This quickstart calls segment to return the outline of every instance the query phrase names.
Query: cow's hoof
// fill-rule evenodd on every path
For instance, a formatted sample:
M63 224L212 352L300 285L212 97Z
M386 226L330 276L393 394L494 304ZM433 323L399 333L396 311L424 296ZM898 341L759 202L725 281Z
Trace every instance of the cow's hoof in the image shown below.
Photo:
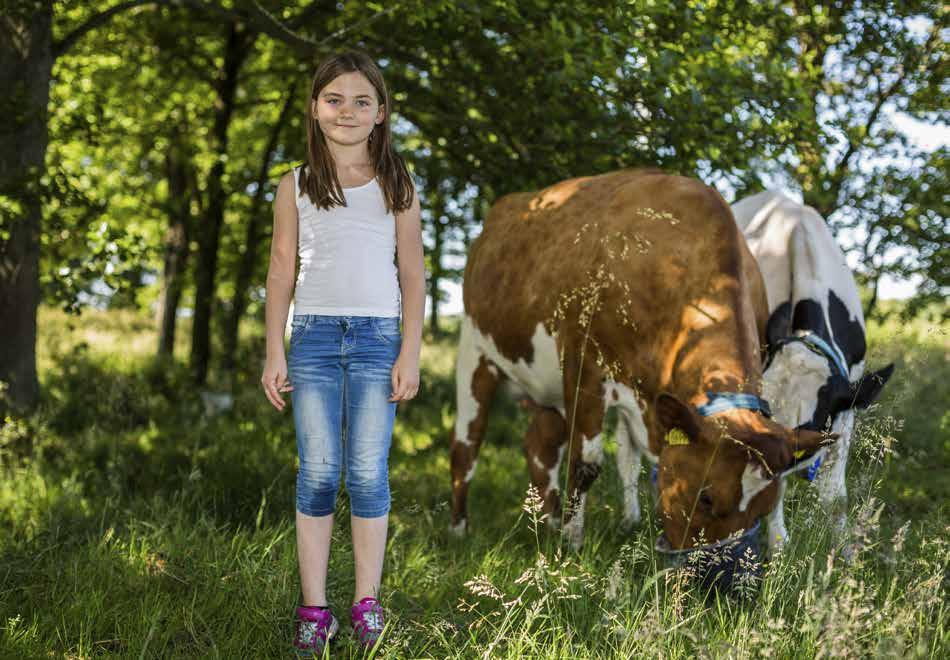
M788 532L783 530L778 532L770 530L768 540L769 550L771 555L776 556L781 553L787 544L788 536Z
M851 542L847 542L842 547L840 552L843 562L847 565L852 565L860 557L861 549L857 543Z
M632 532L640 526L641 518L638 514L637 516L624 516L621 522L622 530L625 532Z
M830 516L831 531L835 539L842 539L847 537L848 531L848 521L847 514L842 510L841 509L832 512Z
M467 519L462 519L458 523L450 524L449 531L451 535L457 538L462 538L466 536L467 532Z
M620 524L625 532L629 532L639 527L641 518L639 509L625 514L620 522Z
M571 549L578 552L581 550L583 543L583 527L569 522L563 526L562 533L568 544Z

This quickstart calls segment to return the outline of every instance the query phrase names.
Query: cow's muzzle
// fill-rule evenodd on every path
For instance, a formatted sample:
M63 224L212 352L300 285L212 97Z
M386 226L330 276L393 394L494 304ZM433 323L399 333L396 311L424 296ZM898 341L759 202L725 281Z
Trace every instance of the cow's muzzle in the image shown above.
M708 593L716 591L742 597L748 597L756 591L762 574L762 564L759 540L760 521L757 520L753 526L741 533L713 543L684 549L673 549L665 535L661 533L654 547L670 567L686 569L691 576L699 580Z

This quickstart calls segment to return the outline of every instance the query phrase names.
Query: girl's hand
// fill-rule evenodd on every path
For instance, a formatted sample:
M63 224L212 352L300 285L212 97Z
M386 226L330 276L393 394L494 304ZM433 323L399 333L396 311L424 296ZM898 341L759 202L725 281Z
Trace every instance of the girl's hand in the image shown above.
M293 391L293 387L288 380L288 370L285 355L281 352L279 356L267 358L261 380L267 398L278 411L282 411L286 405L281 393Z
M389 402L408 401L415 397L418 391L420 378L419 373L419 360L403 353L400 353L392 369L391 377L393 392L389 398Z

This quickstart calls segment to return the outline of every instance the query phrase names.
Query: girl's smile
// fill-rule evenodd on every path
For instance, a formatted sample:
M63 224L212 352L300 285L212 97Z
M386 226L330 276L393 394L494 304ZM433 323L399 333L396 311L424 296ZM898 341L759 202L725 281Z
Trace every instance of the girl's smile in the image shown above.
M385 109L379 102L375 89L365 76L357 72L341 74L323 88L316 99L311 102L311 111L326 139L331 142L348 146L355 145L368 139L375 126L382 123L385 117Z

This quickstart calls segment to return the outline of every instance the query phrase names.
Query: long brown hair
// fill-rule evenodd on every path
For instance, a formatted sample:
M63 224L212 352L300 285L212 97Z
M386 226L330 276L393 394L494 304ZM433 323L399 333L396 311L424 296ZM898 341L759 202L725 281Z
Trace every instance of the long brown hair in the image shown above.
M347 206L333 158L318 123L311 110L311 100L317 100L321 90L340 75L355 72L363 74L375 89L378 101L384 108L384 121L375 125L369 137L368 146L376 177L381 187L388 212L397 213L409 208L413 200L414 190L409 172L403 160L392 146L390 126L391 100L380 70L374 61L362 52L352 51L331 56L320 63L314 75L311 90L311 96L307 103L307 166L299 169L299 191L306 192L317 207L325 210L335 206Z

